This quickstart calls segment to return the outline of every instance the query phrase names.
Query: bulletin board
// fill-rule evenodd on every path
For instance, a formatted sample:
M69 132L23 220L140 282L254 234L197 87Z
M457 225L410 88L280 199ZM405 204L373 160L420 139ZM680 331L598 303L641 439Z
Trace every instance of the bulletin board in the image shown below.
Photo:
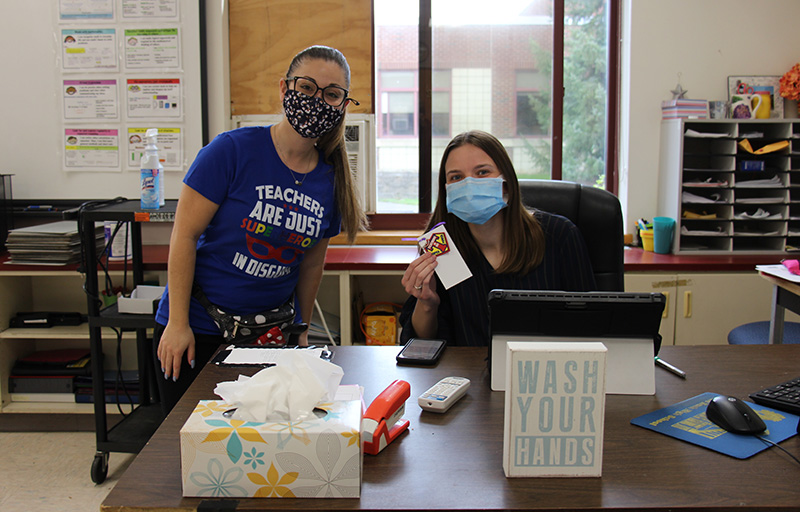
M279 80L284 77L293 56L303 49L313 45L327 45L338 49L345 55L351 68L351 96L361 102L360 106L351 105L347 111L353 113L374 113L373 86L373 32L371 0L333 0L322 2L315 0L238 0L230 3L229 10L230 78L231 114L235 116L277 114L281 112L278 89Z
M203 143L203 83L201 79L202 0L160 0L152 3L135 0L49 0L42 2L15 2L0 34L0 44L10 52L5 65L8 76L20 77L17 90L2 95L2 118L7 121L0 131L0 139L9 145L4 153L3 172L11 174L15 199L98 199L122 196L136 199L140 193L139 163L145 129L159 128L159 153L165 168L165 196L178 198L182 178Z

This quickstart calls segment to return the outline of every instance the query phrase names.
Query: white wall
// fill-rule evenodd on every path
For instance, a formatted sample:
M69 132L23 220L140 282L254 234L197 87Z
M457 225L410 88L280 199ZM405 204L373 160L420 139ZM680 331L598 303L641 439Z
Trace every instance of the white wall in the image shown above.
M689 98L726 99L727 75L781 75L800 59L800 0L623 0L620 196L627 219L626 232L633 232L632 224L640 217L651 218L658 214L657 195L660 119L660 101L671 98L670 90L678 83L678 73ZM0 147L3 157L0 173L17 173L13 180L15 198L111 197L122 194L138 196L138 174L121 172L112 179L93 179L91 173L64 173L60 169L56 129L58 108L55 92L43 88L36 80L55 80L52 6L56 0L15 3L13 15L0 17L0 42L6 50L3 59L4 80L0 80ZM230 106L227 34L227 0L206 0L210 137L229 128ZM167 197L178 197L180 173L171 173L175 183L168 183ZM30 36L23 41L6 37L22 31ZM766 9L766 16L744 15L759 8ZM21 109L28 115L15 115ZM191 163L194 154L185 156Z
M688 90L686 98L716 100L727 99L727 77L731 75L782 75L800 60L800 0L623 0L623 71L622 84L620 197L626 216L626 232L633 232L633 225L639 217L651 219L657 215L657 194L661 101L672 98L670 91L676 87L679 72L682 87Z
M228 0L206 0L207 80L209 140L211 140L217 135L231 128L230 95L229 33L228 10Z

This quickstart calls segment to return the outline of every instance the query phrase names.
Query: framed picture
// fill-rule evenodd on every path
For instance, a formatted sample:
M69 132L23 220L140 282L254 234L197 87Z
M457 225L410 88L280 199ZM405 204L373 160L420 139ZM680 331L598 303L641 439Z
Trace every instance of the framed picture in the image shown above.
M779 95L779 84L780 76L728 76L728 100L731 101L733 95L738 92L748 94L758 93L761 91L766 91L770 94L771 106L770 118L783 118L784 106L784 98Z

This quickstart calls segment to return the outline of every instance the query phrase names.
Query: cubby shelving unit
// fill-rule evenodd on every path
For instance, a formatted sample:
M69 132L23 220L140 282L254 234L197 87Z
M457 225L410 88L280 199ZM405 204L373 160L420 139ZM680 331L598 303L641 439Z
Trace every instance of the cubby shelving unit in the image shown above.
M734 119L714 120L675 119L662 121L658 214L675 218L677 222L673 251L677 253L772 253L800 251L800 120L738 120ZM748 140L754 152L774 143L788 142L788 147L764 154L753 154L742 148L740 142Z

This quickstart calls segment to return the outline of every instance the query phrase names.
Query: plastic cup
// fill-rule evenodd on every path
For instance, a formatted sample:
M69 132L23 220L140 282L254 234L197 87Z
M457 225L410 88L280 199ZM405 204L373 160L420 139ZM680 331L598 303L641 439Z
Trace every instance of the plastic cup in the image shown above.
M655 217L653 220L653 240L654 252L662 254L668 254L671 252L672 244L676 222L674 219L667 217Z
M654 237L652 228L648 230L646 229L641 229L639 232L642 243L643 248L645 251L654 252Z

